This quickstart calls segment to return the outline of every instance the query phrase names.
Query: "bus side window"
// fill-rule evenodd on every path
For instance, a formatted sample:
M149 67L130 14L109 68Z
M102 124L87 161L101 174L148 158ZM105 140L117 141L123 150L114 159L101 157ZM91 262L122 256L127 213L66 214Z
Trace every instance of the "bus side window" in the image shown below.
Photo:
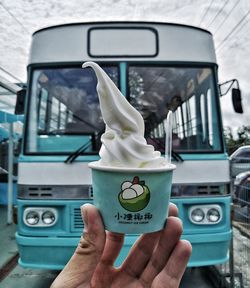
M200 105L201 117L202 137L201 142L204 146L205 148L210 149L213 147L213 136L214 138L213 132L213 128L212 109L211 95L211 91L209 88L206 93L207 94L202 94L200 97Z
M67 133L93 133L94 130L95 132L95 126L90 122L89 117L87 117L85 116L89 113L85 110L78 110L73 113L72 112L72 116L71 121L68 121L65 128Z
M59 130L59 117L60 113L59 106L60 103L58 99L54 97L52 99L51 112L51 116L49 126L49 131Z
M48 100L48 92L46 89L42 88L41 89L39 93L38 104L38 112L39 110L38 119L38 128L40 132L45 132L47 127L47 112L48 106L47 108Z

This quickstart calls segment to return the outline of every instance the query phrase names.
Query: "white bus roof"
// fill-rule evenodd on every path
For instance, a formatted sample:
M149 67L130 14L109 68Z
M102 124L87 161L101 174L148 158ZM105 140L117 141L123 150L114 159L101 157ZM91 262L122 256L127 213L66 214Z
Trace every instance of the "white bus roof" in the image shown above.
M36 31L33 35L29 64L48 63L60 63L83 62L87 60L98 61L151 61L182 62L189 62L216 63L216 59L213 39L211 33L205 30L191 26L169 23L139 22L94 22L92 23L78 23L61 25L49 27Z

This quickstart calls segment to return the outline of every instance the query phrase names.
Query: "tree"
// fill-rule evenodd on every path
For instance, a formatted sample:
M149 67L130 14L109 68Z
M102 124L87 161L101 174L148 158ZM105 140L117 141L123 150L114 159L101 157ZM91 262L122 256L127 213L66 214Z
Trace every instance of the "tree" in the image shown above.
M242 127L238 128L237 132L238 136L238 142L241 146L245 145L249 145L250 143L250 126L247 126L243 125Z
M232 128L231 127L227 127L224 129L224 133L226 144L227 150L229 154L230 155L241 146L250 145L250 126L244 125L237 129L236 136L234 137L232 132Z

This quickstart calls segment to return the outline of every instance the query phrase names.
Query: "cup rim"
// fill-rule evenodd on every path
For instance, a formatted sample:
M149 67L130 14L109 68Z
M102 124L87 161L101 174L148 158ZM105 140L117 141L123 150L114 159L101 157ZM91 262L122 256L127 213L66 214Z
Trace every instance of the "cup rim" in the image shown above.
M101 166L99 161L93 161L88 164L88 166L92 169L105 171L118 172L142 172L140 173L145 172L155 173L159 172L172 171L176 169L176 165L172 164L173 163L166 165L168 166L160 167L155 167L157 168L151 167L142 168L132 167L119 167L103 166L103 165Z

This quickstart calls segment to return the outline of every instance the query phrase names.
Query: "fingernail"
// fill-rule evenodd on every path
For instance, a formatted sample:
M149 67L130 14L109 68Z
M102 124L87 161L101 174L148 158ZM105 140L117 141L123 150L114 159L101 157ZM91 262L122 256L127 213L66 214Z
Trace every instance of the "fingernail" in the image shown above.
M86 205L82 205L81 208L83 221L84 223L84 230L87 230L88 226L88 214L87 207L84 206Z
M168 204L174 206L177 208L177 205L175 203L171 202Z

